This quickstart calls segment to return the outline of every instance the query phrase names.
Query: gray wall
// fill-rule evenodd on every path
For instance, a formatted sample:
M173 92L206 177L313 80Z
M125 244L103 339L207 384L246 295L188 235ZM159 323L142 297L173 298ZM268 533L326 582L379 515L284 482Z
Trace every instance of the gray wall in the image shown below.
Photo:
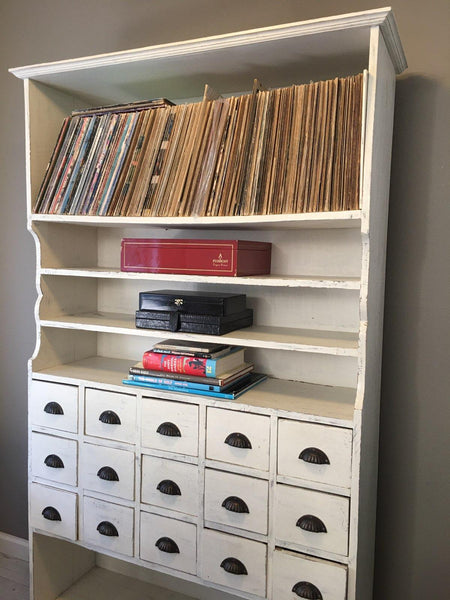
M375 594L376 600L424 600L448 588L447 509L449 499L448 456L448 422L449 410L448 345L449 289L442 282L448 274L449 240L448 223L449 93L449 49L448 32L450 5L447 0L392 0L410 69L398 79L394 139L388 244L380 448L380 457ZM36 294L33 275L35 256L33 241L25 228L24 143L22 83L7 73L6 68L118 50L372 8L374 0L276 0L76 0L0 0L1 156L0 160L1 325L0 474L0 531L23 537L27 537L26 494L26 361L34 349L33 307Z

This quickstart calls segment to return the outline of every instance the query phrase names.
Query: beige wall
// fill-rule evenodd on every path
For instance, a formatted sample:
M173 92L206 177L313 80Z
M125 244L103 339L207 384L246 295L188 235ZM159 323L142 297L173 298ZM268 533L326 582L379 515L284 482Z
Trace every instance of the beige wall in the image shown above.
M380 459L375 596L376 600L425 600L441 597L448 569L448 551L445 522L449 503L448 452L449 380L448 375L449 289L441 283L448 274L449 238L448 226L449 90L449 0L393 0L393 6L410 68L398 79L389 224L380 449ZM1 291L0 376L1 380L0 417L0 531L27 537L26 496L26 362L34 347L33 307L36 295L33 276L34 245L25 228L24 140L22 83L6 72L11 67L118 50L372 8L378 5L366 0L178 0L0 0L0 61L1 99L0 122Z

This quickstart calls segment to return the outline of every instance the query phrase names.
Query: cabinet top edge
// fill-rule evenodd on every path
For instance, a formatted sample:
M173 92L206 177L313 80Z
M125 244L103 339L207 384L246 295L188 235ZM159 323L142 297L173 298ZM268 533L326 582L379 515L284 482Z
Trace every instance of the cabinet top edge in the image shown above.
M122 51L19 67L8 69L12 74L21 79L36 79L48 75L134 62L181 56L220 50L235 46L267 43L282 39L323 34L345 30L379 26L382 32L394 66L397 73L401 73L407 66L394 15L390 7L382 8L279 25L175 42Z

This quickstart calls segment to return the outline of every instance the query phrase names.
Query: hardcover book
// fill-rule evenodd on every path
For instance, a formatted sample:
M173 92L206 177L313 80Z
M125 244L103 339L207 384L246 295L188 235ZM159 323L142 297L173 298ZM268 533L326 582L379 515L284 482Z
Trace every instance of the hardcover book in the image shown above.
M163 376L167 379L204 384L215 385L222 387L236 381L249 372L253 371L254 367L253 363L244 363L235 369L218 377L208 377L207 380L203 376L180 374L182 373L176 373L164 374L160 371L145 369L142 362L137 363L129 368L129 376L161 377Z

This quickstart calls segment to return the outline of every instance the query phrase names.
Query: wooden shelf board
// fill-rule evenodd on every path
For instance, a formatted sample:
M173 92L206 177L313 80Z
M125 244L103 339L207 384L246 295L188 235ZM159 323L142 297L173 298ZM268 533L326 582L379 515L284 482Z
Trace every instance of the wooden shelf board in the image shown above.
M84 277L104 279L145 280L224 284L228 285L232 284L241 285L276 287L292 287L321 288L355 290L360 289L360 279L356 277L339 277L280 275L274 274L266 275L231 277L221 276L188 275L178 274L123 272L118 269L97 267L91 268L41 268L41 275Z
M33 377L45 380L77 384L80 382L119 387L121 392L130 393L141 392L145 395L196 403L206 403L207 405L246 411L257 409L264 413L295 418L345 427L352 427L356 390L352 388L322 385L269 378L234 401L224 400L204 396L185 393L166 392L142 387L128 387L122 384L122 379L127 376L129 368L135 361L95 356L83 360L44 369L33 373Z
M191 333L170 332L166 331L136 328L134 315L111 313L85 313L81 314L59 316L52 319L41 319L41 327L48 327L80 330L130 335L153 338L164 338L170 334L170 338L197 341L226 342L231 345L243 345L251 347L306 352L356 357L358 356L358 333L345 331L329 331L276 327L253 326L233 331L227 334L219 336Z

